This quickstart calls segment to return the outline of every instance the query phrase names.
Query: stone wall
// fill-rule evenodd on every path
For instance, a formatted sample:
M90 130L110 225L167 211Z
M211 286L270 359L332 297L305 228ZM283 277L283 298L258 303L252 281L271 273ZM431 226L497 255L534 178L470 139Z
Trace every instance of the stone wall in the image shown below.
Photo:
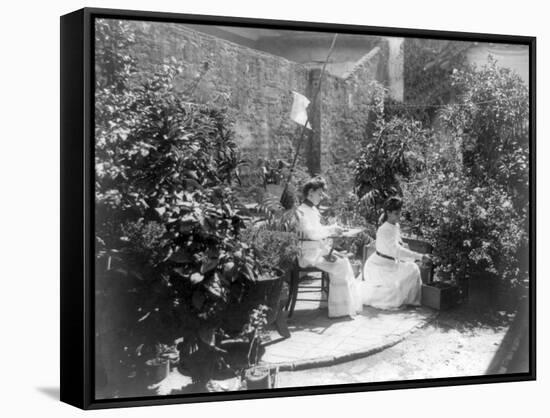
M183 67L184 71L175 84L178 91L190 93L193 101L200 103L215 103L228 107L235 121L236 142L244 155L254 161L260 158L291 160L295 144L300 135L301 127L289 118L293 90L312 98L319 70L312 70L301 64L197 31L180 24L156 22L128 21L136 41L129 53L137 59L139 68L146 69L171 61ZM344 78L326 72L319 104L311 107L316 113L310 116L318 121L316 134L302 148L301 162L320 167L320 172L348 185L350 176L343 170L357 154L362 130L368 118L368 107L372 100L371 84L379 77L384 64L380 47L375 47L355 64ZM365 49L370 48L372 39L366 39ZM315 153L314 158L307 157L307 153Z
M157 22L143 22L133 21L129 23L136 33L136 43L131 52L138 60L139 68L145 68L164 63L173 59L185 69L182 76L177 79L176 88L183 92L192 92L192 100L199 103L213 102L229 108L234 117L235 122L236 142L245 155L267 158L290 157L292 150L292 141L298 136L299 126L288 118L292 104L291 89L301 93L306 90L307 70L300 65L278 57L192 30L180 24Z

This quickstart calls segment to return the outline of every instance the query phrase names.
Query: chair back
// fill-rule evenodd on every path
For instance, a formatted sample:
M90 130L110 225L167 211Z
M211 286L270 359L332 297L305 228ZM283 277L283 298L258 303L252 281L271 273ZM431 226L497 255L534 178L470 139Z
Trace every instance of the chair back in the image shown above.
M364 266L367 260L376 250L376 241L374 240L369 243L370 244L365 244L363 247L362 261L362 265Z

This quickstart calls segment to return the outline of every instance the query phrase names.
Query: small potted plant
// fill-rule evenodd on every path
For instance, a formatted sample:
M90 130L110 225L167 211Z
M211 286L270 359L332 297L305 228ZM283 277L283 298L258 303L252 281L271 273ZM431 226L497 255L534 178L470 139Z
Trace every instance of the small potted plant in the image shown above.
M267 313L268 307L261 305L251 312L248 324L243 328L243 334L248 336L249 343L248 360L248 366L244 371L244 381L248 390L261 389L269 389L273 387L273 380L274 376L271 372L270 368L259 364L261 353L261 346L260 341L261 333L267 323Z
M166 378L170 371L171 362L177 361L178 354L174 347L172 347L162 344L157 343L155 346L155 357L145 361L146 370L146 374L152 383L157 383Z

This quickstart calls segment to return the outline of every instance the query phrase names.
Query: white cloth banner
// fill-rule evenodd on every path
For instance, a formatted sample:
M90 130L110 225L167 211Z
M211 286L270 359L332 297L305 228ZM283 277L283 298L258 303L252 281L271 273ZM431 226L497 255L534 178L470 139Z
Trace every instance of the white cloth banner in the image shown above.
M305 125L308 118L307 112L307 108L310 102L306 97L296 92L292 91L293 97L293 103L291 111L290 118L299 124L303 126ZM306 128L312 129L308 121Z

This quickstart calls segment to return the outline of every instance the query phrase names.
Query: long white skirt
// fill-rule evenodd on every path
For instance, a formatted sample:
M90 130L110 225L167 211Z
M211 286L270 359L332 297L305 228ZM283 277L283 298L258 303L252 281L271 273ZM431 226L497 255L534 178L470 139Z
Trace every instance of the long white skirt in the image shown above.
M411 261L407 262L391 260L381 257L375 253L368 258L363 271L364 280L361 287L362 299L363 304L382 309L396 309L403 305L412 305L419 306L421 301L421 290L422 282L418 265Z
M318 268L329 273L328 317L332 318L346 316L353 316L362 311L362 303L361 299L359 281L355 278L353 270L348 259L344 257L339 257L333 262L326 261L321 257L316 260L315 265Z
M359 282L355 277L353 273L353 269L348 259L344 257L339 257L334 261L326 261L321 255L312 262L306 265L314 266L328 273L329 277L328 308L328 314L329 318L336 318L344 316L354 316L363 310Z
M338 256L335 261L331 262L325 260L323 256L329 253L330 247L330 242L320 241L307 241L302 244L302 256L300 262L301 267L313 266L327 272L329 277L328 316L331 318L349 316L354 316L362 311L362 302L360 286L360 282L355 278L354 273L348 258Z

